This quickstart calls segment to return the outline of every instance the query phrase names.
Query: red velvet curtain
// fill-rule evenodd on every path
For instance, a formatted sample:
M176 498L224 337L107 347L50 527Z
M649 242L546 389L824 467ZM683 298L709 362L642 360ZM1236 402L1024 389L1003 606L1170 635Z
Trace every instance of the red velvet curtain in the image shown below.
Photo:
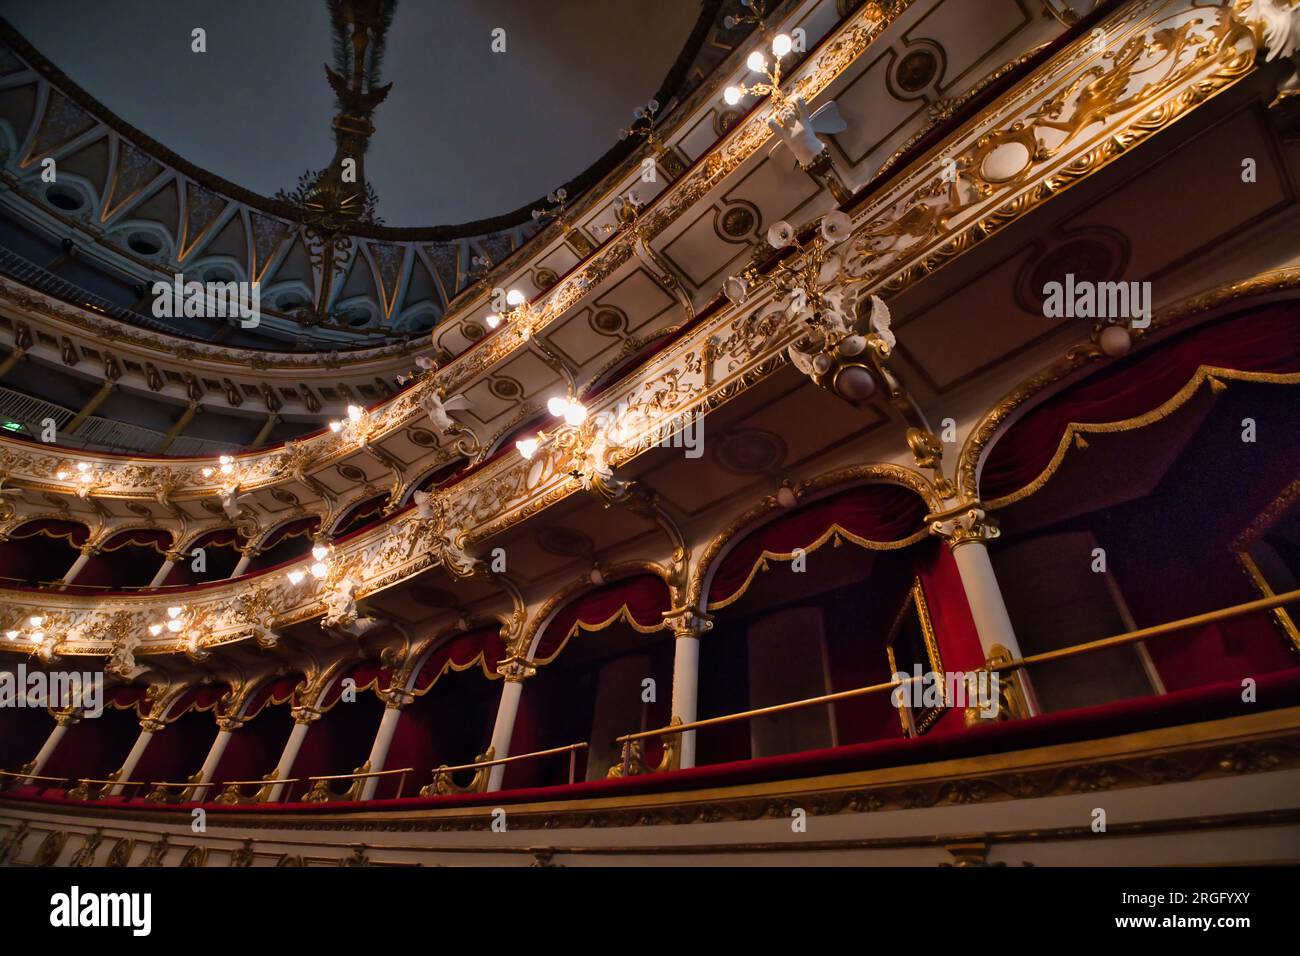
M741 593L763 553L788 554L799 548L809 548L834 526L865 540L882 543L903 541L922 530L926 505L914 491L895 484L878 483L855 487L781 515L749 533L726 554L714 573L708 589L707 601L710 606L730 602Z
M1158 408L1186 385L1202 365L1239 371L1285 373L1300 372L1300 302L1292 301L1256 307L1165 341L1118 362L1103 371L1045 401L1008 427L989 450L981 471L980 493L983 500L993 500L1016 492L1036 479L1051 462L1069 423L1092 424L1122 421Z
M667 584L658 575L647 573L623 578L583 594L560 609L547 625L532 656L535 660L547 661L554 657L580 626L592 629L606 622L622 608L626 607L636 625L642 628L662 626L664 612L671 610L671 597Z
M413 689L420 694L426 693L441 676L452 668L463 670L480 657L484 675L493 674L496 666L505 656L505 649L500 637L499 625L492 624L459 634L437 646L429 655L415 678Z

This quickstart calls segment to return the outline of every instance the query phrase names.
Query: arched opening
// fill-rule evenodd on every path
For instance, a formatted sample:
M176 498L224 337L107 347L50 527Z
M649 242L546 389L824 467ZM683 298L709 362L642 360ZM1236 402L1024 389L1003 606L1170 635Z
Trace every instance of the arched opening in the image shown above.
M1295 586L1283 554L1296 545L1296 475L1300 473L1300 338L1296 303L1278 303L1245 310L1159 342L1049 397L1006 429L987 453L980 489L1002 523L1004 534L990 551L1022 652L1029 655L1225 608ZM1256 614L1188 629L1170 636L1043 664L1029 672L1041 705L1048 712L1260 676L1295 665L1300 646L1284 612Z
M537 675L524 685L510 750L518 755L587 741L590 749L573 765L575 780L603 779L619 758L614 739L619 734L666 724L671 715L673 636L664 626L663 614L672 608L666 581L654 573L637 573L581 594L560 607L535 640L530 657L539 664ZM505 786L513 788L567 783L571 765L569 755L562 754L509 765L504 776ZM662 754L658 747L648 748L647 759L657 761Z
M776 514L729 543L706 577L705 604L715 621L700 643L699 718L719 717L888 682L895 670L942 673L944 665L930 593L936 542L922 539L925 504L914 491L894 484L876 483L853 487ZM943 715L939 708L899 708L882 693L710 727L697 732L696 763L709 764L794 753L929 732Z
M241 556L238 549L245 544L234 528L223 528L208 532L195 539L186 549L180 560L174 564L160 586L188 586L228 578L234 570Z
M344 537L369 525L373 524L381 518L384 506L389 498L385 492L360 501L345 512L334 526L332 536L336 539Z
M86 563L74 579L77 587L113 590L146 587L150 584L166 559L166 553L171 544L171 533L163 529L142 528L125 530L112 535Z
M378 692L388 690L391 673L376 660L359 661L348 668L330 685L319 707L323 714L308 731L289 775L301 781L286 789L285 799L299 799L312 789L313 783L305 778L312 776L345 774L353 772L367 760L384 711L384 703ZM348 781L337 781L330 787L335 793L347 790Z
M87 778L102 780L121 767L141 732L140 721L142 713L147 714L146 687L142 685L125 685L106 692L103 712L98 716L87 715L69 727L42 772L46 776L68 778L71 782Z
M421 665L410 686L416 698L402 710L386 762L388 769L412 768L415 772L408 777L403 794L410 797L431 780L428 771L439 766L461 766L472 762L488 748L500 695L501 680L494 670L505 654L498 625L493 623L455 635L433 647ZM399 780L392 776L382 779L375 793L380 798L396 796ZM452 782L465 787L474 775L473 770L452 774Z
M89 541L90 529L79 522L45 518L26 522L9 533L8 539L0 543L0 578L9 583L28 586L48 585L59 582L80 556L80 547Z
M264 540L260 552L248 565L246 573L265 570L305 557L312 549L314 537L320 528L320 516L307 516L282 525L269 533Z
M295 689L302 679L302 675L295 673L269 680L254 692L240 714L234 715L243 719L243 725L234 731L215 769L213 776L214 787L208 791L209 798L218 796L228 781L258 780L276 768L293 727L291 703Z
M188 692L169 709L166 725L153 735L132 775L136 779L147 783L164 782L176 783L183 782L199 770L217 732L217 728L212 712L229 687L226 683L199 686ZM135 795L146 796L151 788L139 788Z

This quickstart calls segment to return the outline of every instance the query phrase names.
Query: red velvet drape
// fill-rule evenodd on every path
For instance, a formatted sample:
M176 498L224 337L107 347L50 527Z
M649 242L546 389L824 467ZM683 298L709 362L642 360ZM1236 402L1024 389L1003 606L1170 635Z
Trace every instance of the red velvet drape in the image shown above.
M667 584L657 575L647 573L626 577L585 593L559 610L547 625L532 656L534 660L547 661L556 655L577 627L584 626L589 628L604 623L625 606L636 624L642 628L656 627L663 624L662 613L671 610L671 597Z
M707 597L710 606L733 600L745 585L764 552L787 554L798 548L809 548L834 526L865 540L883 543L902 541L922 530L926 508L922 499L909 489L894 484L880 483L854 487L779 516L749 533L726 553L713 575Z
M1161 406L1189 382L1201 365L1250 372L1292 373L1300 371L1300 302L1292 301L1255 307L1160 343L1123 360L1038 405L1005 430L989 450L980 475L980 496L990 501L1022 489L1039 476L1052 460L1069 423L1092 424L1123 421Z

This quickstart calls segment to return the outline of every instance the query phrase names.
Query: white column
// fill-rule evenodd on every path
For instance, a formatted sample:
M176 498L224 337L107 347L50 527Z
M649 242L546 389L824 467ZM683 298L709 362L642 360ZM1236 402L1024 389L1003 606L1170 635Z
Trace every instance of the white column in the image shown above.
M1023 658L996 576L985 542L999 536L1000 532L979 505L968 505L961 513L947 519L932 521L930 530L947 538L955 561L985 659L989 659L1000 647L1014 659ZM1018 674L1029 716L1039 713L1027 673L1022 669Z
M399 692L390 694L368 759L370 770L375 772L384 770L387 756L401 716L402 707L412 699L409 695ZM378 777L369 777L364 781L360 796L362 801L373 799L380 780Z
M65 585L72 584L78 575L92 556L97 552L95 550L86 545L81 547L81 552L79 556L61 579L61 583Z
M148 586L151 588L156 588L161 587L164 581L174 567L177 560L175 557L168 556L163 563Z
M193 792L193 800L202 801L210 788L206 785L212 783L216 770L233 735L239 724L232 721L223 721L200 771L198 783Z
M320 716L320 712L306 708L296 708L293 715L295 723L276 768L276 779L286 779L290 776L292 768L310 727ZM271 789L269 802L279 801L284 790L285 784L278 784Z
M57 722L41 749L33 760L29 773L34 776L40 775L42 771L52 756L71 723L76 723L76 718L62 716L56 717ZM31 778L24 779L24 783L31 783Z
M670 620L670 625L676 635L672 692L672 717L683 724L694 722L698 717L698 683L700 634L712 628L712 620L706 615L688 608ZM678 768L689 768L695 766L695 731L687 731L679 735L679 742L665 741L679 747Z
M153 736L163 725L152 721L146 721L141 724L141 732L122 766L118 772L118 779L122 781L129 781ZM116 784L110 792L110 796L118 796L123 792L124 788L123 784Z
M244 573L253 559L258 553L255 549L250 548L240 551L241 556L235 567L229 577L233 579L238 577Z
M512 657L498 666L497 671L504 677L501 699L492 735L491 744L494 759L502 759L508 756L524 680L537 672L531 664ZM490 768L487 791L494 792L501 788L506 767L499 765Z

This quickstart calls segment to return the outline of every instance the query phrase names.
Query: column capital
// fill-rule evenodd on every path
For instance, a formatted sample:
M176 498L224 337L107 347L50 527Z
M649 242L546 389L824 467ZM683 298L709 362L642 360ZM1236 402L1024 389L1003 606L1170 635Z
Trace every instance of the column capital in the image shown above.
M166 726L166 722L160 718L150 717L145 717L140 720L141 731L145 733L154 733L160 731Z
M87 543L80 546L78 550L82 556L89 557L97 555L99 552L99 546L89 543Z
M313 707L304 705L291 708L291 714L296 724L311 725L321 718L323 712Z
M245 718L235 717L219 717L215 720L219 730L225 732L232 732L241 728L245 722Z
M65 727L72 726L80 722L82 716L81 712L61 711L54 715L57 725Z
M535 675L537 671L535 666L529 661L520 657L512 656L501 662L497 667L496 672L509 682L521 682Z
M169 550L164 552L164 557L166 562L175 563L181 561L185 556L184 552L180 550Z
M675 638L698 638L713 628L713 617L706 612L696 607L689 606L664 612L663 616L667 626L674 634Z
M385 708L399 711L414 701L416 695L403 689L392 688L384 696Z
M1000 530L995 519L987 513L980 502L968 502L957 508L928 516L926 520L931 532L945 539L951 548L956 549L960 545L973 542L984 543L1000 536Z

